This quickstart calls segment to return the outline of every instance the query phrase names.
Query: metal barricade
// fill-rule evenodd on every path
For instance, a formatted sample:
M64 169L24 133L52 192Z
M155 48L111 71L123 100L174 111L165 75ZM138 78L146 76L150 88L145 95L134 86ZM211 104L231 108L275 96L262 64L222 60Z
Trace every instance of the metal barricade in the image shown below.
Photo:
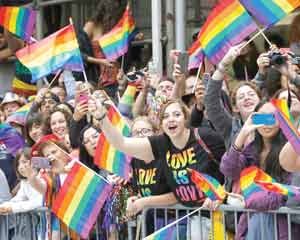
M227 205L221 205L215 212L204 208L198 211L184 220L176 223L173 228L175 232L173 239L182 240L191 240L195 239L200 240L213 240L234 239L234 234L237 230L239 218L243 213L247 221L246 225L247 229L251 229L251 239L275 240L280 239L279 234L278 223L284 223L287 231L285 239L291 240L296 238L292 234L295 229L300 235L300 226L293 219L296 215L298 218L300 224L300 222L300 208L293 208L283 207L277 210L264 211L262 212L254 210L235 207ZM151 207L144 209L138 221L141 221L141 233L142 239L144 238L152 232L160 229L169 223L176 221L181 217L188 214L198 208L190 208L179 205L173 205L175 206L161 207ZM225 222L225 215L227 216L231 213L234 229L234 232L229 232Z

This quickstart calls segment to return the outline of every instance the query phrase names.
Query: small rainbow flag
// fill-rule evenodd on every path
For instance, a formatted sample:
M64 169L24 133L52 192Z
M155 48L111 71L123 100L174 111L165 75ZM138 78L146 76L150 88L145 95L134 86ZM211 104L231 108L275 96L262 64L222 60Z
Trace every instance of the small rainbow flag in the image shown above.
M240 177L240 187L246 202L252 195L262 191L264 190L254 182L254 178L255 178L257 172L257 168L255 166L251 166L251 167L246 168L241 172Z
M274 99L270 102L272 102L276 109L275 116L283 133L294 149L299 155L300 153L300 136L298 131L294 125L293 124L293 118L289 111L287 103L287 100L283 99L282 100L276 99Z
M12 82L12 92L17 93L15 94L21 95L27 97L34 95L37 93L37 89L36 85L30 84L27 83L20 80L15 77Z
M6 122L11 123L15 123L19 124L23 126L25 126L27 116L30 110L32 103L32 102L25 105L20 108L14 113L7 118L6 121Z
M14 34L22 39L27 41L29 42L34 30L36 18L36 11L33 10L29 8L19 7L15 7L1 6L0 9L0 25L7 29L10 32Z
M262 170L256 166L252 166L247 168L242 171L241 176L247 175L253 177L253 183L258 185L259 186L263 189L268 191L277 193L283 195L292 197L299 196L300 196L300 188L289 185L278 183L270 176Z
M113 187L101 178L96 173L80 163L76 162L69 173L63 185L60 189L53 203L52 208L53 213L64 223L70 228L80 235L84 239L88 238L89 233L96 221L99 213L105 201Z
M131 161L131 157L130 157L114 148L107 140L104 134L102 132L99 137L95 154L94 159L94 163L100 168L105 169L125 179L128 179L131 169L130 165ZM115 106L111 105L108 110L107 115L113 126L117 128L123 135L127 137L130 136L130 129L122 118L120 114L116 109Z
M191 69L195 69L199 68L200 65L203 61L204 55L199 41L198 38L192 45L189 49L188 51L189 55L189 60L188 67L189 71Z
M135 100L135 96L137 91L137 86L134 84L128 84L126 89L120 100L118 104L118 108L119 110L122 115L128 117L132 117L132 106Z
M16 55L20 62L31 72L32 76L31 82L34 83L39 79L63 67L67 70L78 71L84 71L83 64L74 28L72 23L56 32L44 39L39 42L29 45L22 49L17 52Z
M224 187L214 178L206 174L197 172L197 171L192 169L188 169L191 174L191 179L200 191L202 191L205 195L207 197L214 201L215 200L219 200L223 201L226 197L226 193Z
M159 230L155 232L143 239L144 240L163 240L176 239L176 227L174 226L169 226L169 227L162 230Z
M128 51L128 47L130 42L134 37L136 35L134 18L133 18L129 5L127 5L126 9L122 17L119 21L113 28L112 30L104 35L98 40L99 44L102 49L103 52L106 57L106 59L113 61L117 59L119 57L123 55Z
M298 0L267 0L269 1L263 0L240 0L241 2L248 11L262 24L267 27L274 24L279 21L286 16L295 9L300 6L300 1Z
M220 0L216 7L212 11L209 15L198 36L199 41L204 53L213 64L218 64L224 56L231 46L233 46L239 43L252 33L258 29L257 25L238 0Z

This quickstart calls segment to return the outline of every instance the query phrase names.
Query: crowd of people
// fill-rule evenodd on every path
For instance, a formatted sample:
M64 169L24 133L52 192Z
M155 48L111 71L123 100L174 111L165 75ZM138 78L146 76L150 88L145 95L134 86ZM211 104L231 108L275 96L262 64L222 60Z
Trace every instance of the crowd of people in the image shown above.
M244 168L254 165L262 169L278 182L299 186L300 157L285 137L277 122L270 126L254 124L252 116L256 113L275 114L275 107L269 102L272 98L287 99L296 129L300 127L300 14L296 17L291 25L289 46L284 46L279 34L274 33L270 38L273 45L260 54L253 43L245 47L244 43L231 47L219 64L214 67L206 58L198 80L193 70L187 76L177 60L178 51L173 51L170 55L174 61L172 78L158 76L145 66L137 72L134 67L126 74L119 63L106 60L97 42L98 38L114 26L126 7L123 1L114 1L113 5L101 0L95 15L78 32L78 39L89 82L85 82L82 75L65 71L54 81L50 78L51 85L41 84L36 95L29 97L7 91L0 104L0 123L14 129L16 135L25 142L17 152L10 152L4 141L0 143L0 215L24 213L44 206L51 208L54 199L65 180L74 162L79 161L108 180L114 187L99 216L100 232L91 231L91 236L98 234L105 239L126 238L125 227L127 221L135 216L148 206L166 206L178 203L190 207L202 206L215 210L221 202L210 200L192 181L188 170L193 169L212 176L225 186L226 190L235 194L222 203L261 211L250 216L238 215L238 229L232 229L228 224L225 229L238 239L260 239L256 231L262 225L269 236L274 236L276 231L280 240L288 239L288 218L279 214L276 223L272 222L273 216L262 211L278 209L283 206L300 206L300 202L266 190L260 192L245 201L239 186L240 174ZM133 157L131 163L131 178L127 181L94 164L94 158L100 134L104 134L111 145L122 152ZM31 239L33 234L38 234L41 239L61 239L70 231L72 239L79 239L75 232L71 231L53 214L46 214L43 221L35 219L35 227L23 224L26 232L22 239ZM22 42L4 30L0 43L0 59L13 56L16 50L24 46ZM109 121L107 113L109 105L116 105L131 130L130 138L125 136ZM208 239L211 226L208 214L192 217L191 225L201 224L208 235L200 237L196 227L191 239ZM16 226L10 226L5 217L0 216L0 239L6 239L7 229L10 237L16 234ZM134 102L126 108L122 107L122 100L129 88L135 88ZM30 106L25 120L19 121L10 117L24 105ZM294 217L291 223L291 235L294 240L300 232L300 218ZM70 95L64 80L73 75L75 81L75 95ZM187 220L180 224L179 239L187 239ZM147 235L154 231L153 213L149 212ZM17 64L17 75L24 79L31 75ZM166 223L159 212L156 216L157 226L161 227ZM168 222L175 220L174 214L169 213ZM264 222L256 221L263 216ZM21 215L26 224L26 215Z

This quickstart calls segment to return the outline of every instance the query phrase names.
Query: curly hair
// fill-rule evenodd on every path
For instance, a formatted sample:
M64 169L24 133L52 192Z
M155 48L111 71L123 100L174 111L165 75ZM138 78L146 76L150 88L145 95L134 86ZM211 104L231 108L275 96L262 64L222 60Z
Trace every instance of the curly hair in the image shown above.
M105 33L112 29L113 26L118 22L122 15L126 7L127 3L127 1L123 0L113 0L115 1L107 0L101 0L97 6L95 13L91 19L91 21L95 22L97 24L101 24L103 28L103 32Z

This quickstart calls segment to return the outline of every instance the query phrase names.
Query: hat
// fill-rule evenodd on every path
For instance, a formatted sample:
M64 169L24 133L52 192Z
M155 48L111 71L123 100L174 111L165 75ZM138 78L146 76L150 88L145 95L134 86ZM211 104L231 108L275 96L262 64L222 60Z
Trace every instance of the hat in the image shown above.
M17 94L11 92L7 92L4 97L2 103L1 101L0 107L1 107L5 104L9 103L16 102L21 105L23 105L23 103L20 98Z
M40 140L33 145L31 149L31 155L34 156L38 156L39 154L40 149L41 145L42 144L47 142L51 142L55 143L60 141L60 137L59 139L56 135L52 134L47 134L49 135L42 136Z

